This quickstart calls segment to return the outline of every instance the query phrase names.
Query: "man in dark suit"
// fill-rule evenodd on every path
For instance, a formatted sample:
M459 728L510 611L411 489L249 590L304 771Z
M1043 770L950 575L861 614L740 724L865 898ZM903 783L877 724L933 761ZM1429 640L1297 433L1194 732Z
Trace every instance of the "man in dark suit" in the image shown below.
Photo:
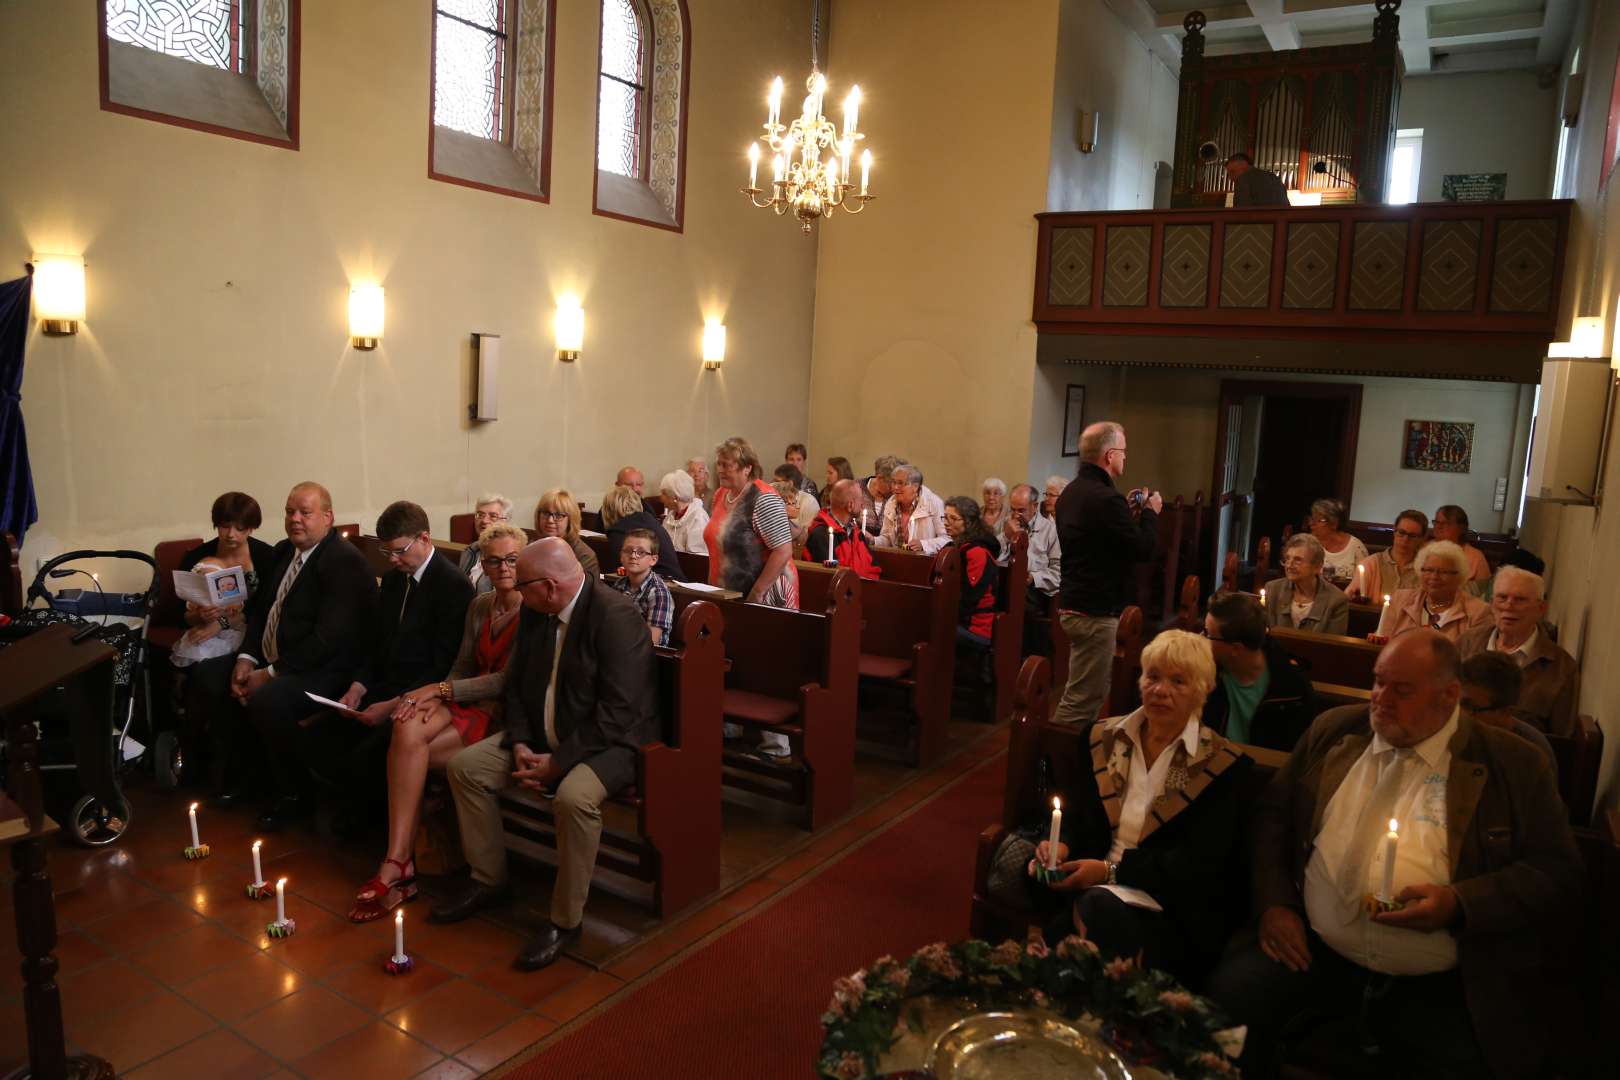
M1550 970L1561 929L1574 923L1583 879L1580 858L1546 757L1526 740L1460 712L1459 656L1454 644L1426 627L1397 637L1378 655L1371 705L1345 706L1320 715L1270 784L1254 813L1253 895L1259 931L1234 943L1211 980L1209 994L1250 1030L1242 1064L1245 1075L1272 1076L1280 1040L1288 1044L1286 1059L1336 1076L1521 1077L1556 1075L1549 1059L1558 1040L1546 1036L1568 989Z
M361 629L368 623L377 598L374 579L363 555L334 531L331 495L322 485L306 481L293 488L286 501L284 524L287 539L275 547L273 560L249 606L247 631L239 654L229 668L207 668L220 662L210 661L195 668L196 694L217 734L229 739L240 718L228 715L224 676L228 673L228 693L241 707L266 744L264 767L273 801L258 826L269 831L308 809L300 794L304 778L297 747L300 722L317 710L305 692L331 697L347 688L362 653Z
M380 793L381 772L392 728L389 721L404 694L441 682L454 664L464 631L466 612L473 596L473 586L450 559L432 545L429 519L424 509L406 500L391 503L377 519L377 536L392 568L382 576L379 602L363 636L369 648L347 691L338 700L359 716L329 714L319 719L307 749L312 773L363 801Z
M498 792L513 781L553 799L559 863L547 927L517 955L516 966L529 971L547 966L578 938L601 833L601 803L634 782L636 749L654 737L657 713L652 643L636 602L587 576L567 543L555 537L531 543L519 557L517 586L524 603L516 646L508 663L503 701L505 730L452 757L447 771L457 807L464 854L472 868L472 880L461 894L432 909L431 920L454 923L510 896Z
M1278 176L1266 170L1255 168L1248 153L1240 152L1231 155L1225 164L1226 171L1234 186L1233 207L1262 206L1290 206L1286 189Z

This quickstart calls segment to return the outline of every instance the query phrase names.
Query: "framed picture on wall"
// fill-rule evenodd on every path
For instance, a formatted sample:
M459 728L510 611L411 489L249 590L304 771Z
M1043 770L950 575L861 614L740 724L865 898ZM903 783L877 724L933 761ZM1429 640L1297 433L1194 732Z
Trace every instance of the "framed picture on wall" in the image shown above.
M1066 392L1065 415L1064 419L1062 457L1075 457L1079 455L1078 440L1083 429L1083 406L1085 390L1084 386L1069 383Z
M1402 459L1402 469L1455 473L1470 473L1473 434L1475 425L1471 422L1457 422L1422 420L1406 420Z

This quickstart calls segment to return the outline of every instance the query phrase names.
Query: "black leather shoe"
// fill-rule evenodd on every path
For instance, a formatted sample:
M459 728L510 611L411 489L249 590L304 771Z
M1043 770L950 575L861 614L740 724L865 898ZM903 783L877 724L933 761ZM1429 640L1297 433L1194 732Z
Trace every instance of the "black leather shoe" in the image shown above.
M469 881L462 891L442 901L431 908L427 917L428 921L434 923L455 923L466 919L481 911L493 909L506 905L511 899L510 885L491 886L475 881Z
M577 942L582 934L582 924L569 929L563 929L549 922L536 938L527 943L514 959L514 967L524 971L536 971L547 967L559 958L567 947Z
M308 817L310 809L305 800L295 796L287 796L279 799L267 810L260 815L256 822L256 830L266 832L276 832L297 820Z

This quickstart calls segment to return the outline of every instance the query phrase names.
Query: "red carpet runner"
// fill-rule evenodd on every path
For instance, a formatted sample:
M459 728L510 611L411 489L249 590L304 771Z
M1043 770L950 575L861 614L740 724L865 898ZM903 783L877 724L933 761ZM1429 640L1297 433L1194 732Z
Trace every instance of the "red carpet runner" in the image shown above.
M643 986L509 1075L524 1080L747 1078L809 1077L820 1042L819 1018L830 997L833 980L887 953L902 956L934 941L966 937L976 838L979 830L999 817L1006 757L999 752L900 823L851 852L798 889Z

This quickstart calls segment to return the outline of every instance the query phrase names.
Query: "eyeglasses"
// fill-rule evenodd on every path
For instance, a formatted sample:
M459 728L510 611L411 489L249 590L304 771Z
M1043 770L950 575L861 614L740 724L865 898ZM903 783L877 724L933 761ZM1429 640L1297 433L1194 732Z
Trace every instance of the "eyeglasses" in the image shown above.
M1112 447L1106 452L1117 452L1121 454L1121 456L1126 456L1129 450L1125 447L1115 446L1117 447Z
M413 538L402 547L397 549L384 546L381 550L384 555L392 559L397 559L403 557L416 543L418 538Z
M1284 556L1280 561L1282 566L1294 566L1311 565L1313 561L1306 557L1297 555Z
M508 520L508 516L497 512L487 512L479 511L474 513L475 521L482 523L494 523Z
M1420 575L1444 576L1449 577L1460 576L1458 570L1449 568L1442 568L1424 567L1420 569Z
M653 552L646 550L626 547L621 550L621 559L627 561L634 559L651 558L655 557Z
M486 570L491 571L503 567L515 570L519 560L519 555L515 553L504 557L483 557L480 561Z
M522 588L531 585L548 582L550 580L542 577L538 577L516 581L513 588Z
M538 519L553 521L561 521L569 518L569 514L564 511L539 511L537 515Z
M1206 628L1200 631L1201 635L1214 644L1232 643L1231 640L1211 634Z

